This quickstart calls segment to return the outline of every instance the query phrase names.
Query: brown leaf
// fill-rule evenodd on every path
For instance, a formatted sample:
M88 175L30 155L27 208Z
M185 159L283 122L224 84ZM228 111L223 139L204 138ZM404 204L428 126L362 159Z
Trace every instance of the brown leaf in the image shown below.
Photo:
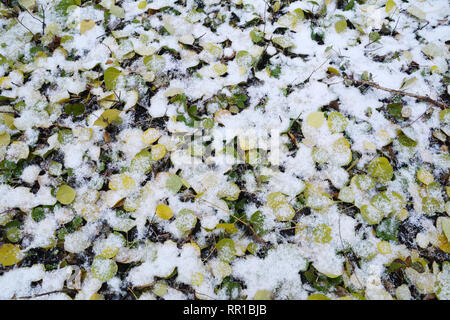
M51 43L48 44L47 47L50 51L53 51L60 46L61 38L62 37L56 36L55 35Z
M106 131L104 131L104 141L107 143L111 142L112 139L111 138L110 134Z

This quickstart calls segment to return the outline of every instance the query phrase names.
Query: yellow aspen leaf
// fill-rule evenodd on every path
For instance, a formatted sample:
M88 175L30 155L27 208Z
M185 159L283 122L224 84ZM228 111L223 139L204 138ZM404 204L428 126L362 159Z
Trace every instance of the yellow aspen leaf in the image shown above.
M150 154L151 154L151 158L153 161L157 161L163 158L165 158L164 157L166 153L166 148L161 144L156 144L152 146Z
M146 8L148 4L147 3L146 1L140 1L138 4L138 9L142 10Z
M3 244L0 248L0 264L4 267L10 266L15 264L22 260L24 256L22 252L20 250L20 246L7 243Z
M0 135L0 146L5 146L9 145L10 141L10 135L6 132L1 132Z
M198 286L202 284L203 282L203 274L202 274L198 272L192 275L191 282L194 285L198 285Z
M317 293L316 294L312 294L309 296L308 296L307 300L331 300L330 298L323 294Z
M16 129L16 127L14 125L14 116L11 115L6 113L0 113L0 118L1 122L3 122L8 128L12 130Z
M82 20L80 24L80 34L82 35L93 28L94 28L95 24L96 23L92 20Z
M341 33L344 32L347 28L347 24L346 20L343 19L338 21L335 24L335 29L337 33Z
M434 181L434 178L432 174L425 169L423 168L421 168L417 173L417 179L426 185L428 185Z
M56 194L56 197L59 202L66 205L71 203L75 199L76 193L76 192L74 189L67 185L62 185L58 190Z
M377 245L378 250L381 254L386 255L386 254L390 254L392 253L391 248L389 242L385 241L380 241Z
M109 110L105 110L102 114L94 123L95 126L99 126L105 128L115 120L118 118L121 111L116 109L107 109Z
M221 224L217 224L215 228L218 229L222 228L223 229L228 233L231 234L238 232L238 230L234 224L235 223L219 223Z
M390 12L396 4L393 0L388 0L386 3L385 7L385 11L388 12Z
M328 71L330 74L334 74L338 76L340 75L340 72L336 69L332 67L328 67Z
M308 125L315 128L319 128L324 124L325 120L325 118L323 112L311 112L307 117L306 121Z
M156 215L160 218L164 220L168 220L171 219L174 213L173 212L171 208L164 204L159 204L156 208Z
M227 65L220 63L216 63L218 64L213 65L212 70L217 74L220 76L226 73L228 69Z
M160 131L158 129L152 128L150 128L143 132L142 140L145 141L143 142L149 145L152 144L158 140L161 135Z
M272 298L272 293L270 291L266 290L260 290L255 293L254 300L271 300Z

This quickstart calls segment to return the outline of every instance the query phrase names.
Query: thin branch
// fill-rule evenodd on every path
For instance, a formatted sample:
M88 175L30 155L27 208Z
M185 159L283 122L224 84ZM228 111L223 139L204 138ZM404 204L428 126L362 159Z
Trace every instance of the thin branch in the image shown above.
M130 287L127 287L128 291L129 290L136 300L139 300L135 293L134 292Z
M392 89L384 87L381 86L376 83L370 81L362 80L357 80L352 77L344 76L344 79L349 81L353 84L360 85L367 85L375 88L381 90L401 95L406 96L412 97L425 102L436 106L442 109L446 109L449 107L445 104L437 101L427 96L423 96L412 93L407 92L400 90Z
M263 239L259 236L251 225L239 218L235 216L228 211L214 204L207 200L200 197L198 199L210 204L211 205L216 208L220 209L230 214L230 216L234 218L249 228L254 235L257 240L263 245L266 250L267 248L267 247Z
M22 21L16 18L13 18L21 25L31 33L33 34L34 37L36 35L27 27L22 23Z
M313 74L318 71L321 67L331 59L331 56L328 57L328 58L315 69L311 72L311 74L302 82L304 83L308 82Z
M14 297L11 299L32 299L38 297L39 297L56 293L69 293L67 292L77 291L74 289L68 289L68 288L66 289L56 290L48 292L32 295L30 296Z

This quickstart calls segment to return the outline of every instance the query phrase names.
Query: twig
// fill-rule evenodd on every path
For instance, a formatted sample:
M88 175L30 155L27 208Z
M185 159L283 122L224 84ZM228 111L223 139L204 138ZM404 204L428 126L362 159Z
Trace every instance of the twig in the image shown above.
M345 76L342 78L349 81L353 84L362 85L367 85L375 88L381 90L401 95L406 96L412 97L417 99L434 105L442 109L446 109L449 107L445 104L437 101L427 96L423 96L412 93L407 92L400 90L392 89L384 87L381 86L373 82L364 80L357 80L352 77Z
M263 245L266 250L267 248L267 247L264 241L255 231L253 227L249 224L237 217L231 214L229 215L231 216L248 227L252 232L258 241Z
M145 289L153 286L156 284L156 281L155 281L151 282L151 283L140 286L135 286L135 288L141 290L141 289Z
M129 290L136 300L138 300L138 298L135 294L133 290L129 287L127 289Z
M399 21L401 17L401 16L400 14L395 25L391 33L391 37L393 35L398 25ZM397 7L394 12L394 14L397 10Z
M214 246L206 258L202 260L202 263L205 263L216 249L216 248L215 244Z
M324 62L315 69L312 72L303 82L304 83L308 82L312 75L316 72L326 63L330 60L331 56L329 56Z
M34 37L36 35L27 27L22 23L23 22L16 18L13 18L26 29L31 33L32 33Z
M46 24L45 20L46 20L45 14L45 10L43 6L41 4L42 13L43 17L42 24L42 33L44 36L45 32Z
M44 293L37 294L29 296L15 297L11 298L14 299L30 299L38 297L52 294L57 293L66 293L72 291L77 291L74 289L68 289L68 288L66 289L56 290Z
M257 240L263 245L265 249L267 249L266 245L264 241L256 232L251 225L247 223L241 219L235 216L228 211L224 209L219 207L212 203L200 197L198 199L210 204L215 207L224 211L230 214L230 216L242 223L249 228L254 235Z

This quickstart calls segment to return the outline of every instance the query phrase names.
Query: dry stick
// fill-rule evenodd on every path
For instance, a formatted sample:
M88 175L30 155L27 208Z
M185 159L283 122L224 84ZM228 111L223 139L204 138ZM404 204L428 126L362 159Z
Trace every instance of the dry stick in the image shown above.
M135 294L133 290L129 287L126 288L129 290L136 300L139 300L137 296Z
M44 24L44 22L38 18L33 15L27 8L23 7L24 10L25 8L25 10L32 18L36 20L42 24Z
M250 224L246 223L246 222L230 213L230 217L231 216L248 227L254 235L257 240L263 245L265 249L267 249L266 245L264 241L256 232ZM213 206L226 212L228 213L230 212L218 206L211 202L200 197L198 199L210 204Z
M315 69L312 72L303 82L304 83L306 83L308 80L309 82L309 80L313 74L319 70L326 62L331 59L331 56L329 56L324 62Z
M45 20L46 20L45 14L45 10L47 7L44 9L44 8L41 4L42 13L43 17L42 24L42 33L44 36L45 32L46 24Z
M52 294L57 293L65 293L76 290L74 289L63 289L61 290L57 290L44 293L32 295L31 296L15 297L13 298L14 300L19 299L30 299L38 297Z
M215 247L216 243L213 248L205 259L202 260L202 263L205 263L216 249L216 245Z
M32 33L34 37L36 35L27 27L22 23L23 22L16 18L13 18L26 29L31 33Z
M349 81L353 83L351 84L363 85L367 85L375 88L381 90L401 95L406 96L412 97L417 99L434 105L442 109L446 109L449 107L445 104L437 101L427 96L423 96L407 92L400 90L392 89L384 87L381 86L376 83L370 81L362 80L358 80L345 76L342 78Z
M266 245L264 241L255 231L252 226L239 218L231 214L230 215L240 222L247 226L252 232L258 241L263 245L265 249L267 249Z

